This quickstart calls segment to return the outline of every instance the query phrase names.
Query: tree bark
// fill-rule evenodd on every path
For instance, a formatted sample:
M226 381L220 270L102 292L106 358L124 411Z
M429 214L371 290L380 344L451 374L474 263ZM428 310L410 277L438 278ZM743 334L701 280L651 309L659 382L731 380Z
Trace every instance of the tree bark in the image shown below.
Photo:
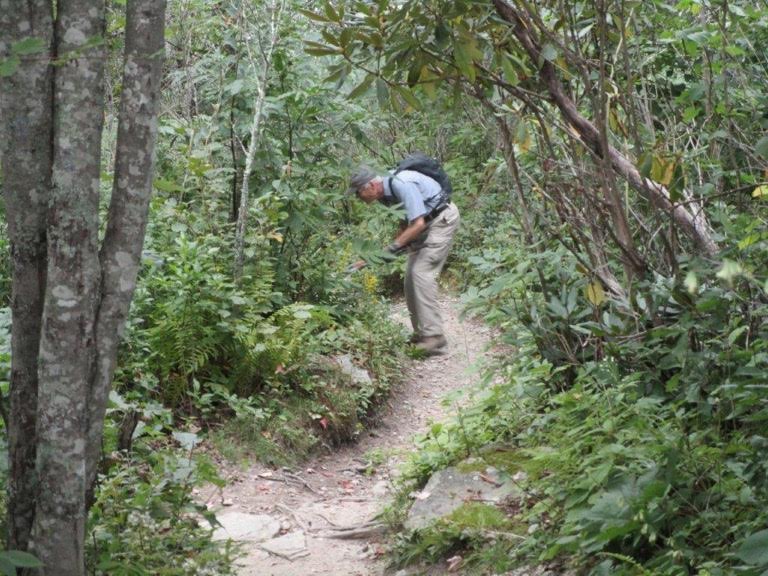
M719 253L719 248L713 239L709 225L703 213L691 213L685 205L673 203L666 187L642 176L634 164L617 150L610 146L603 150L597 128L579 113L575 104L567 95L552 63L542 57L540 47L531 34L531 24L522 17L518 10L503 0L492 0L499 15L511 25L512 32L534 64L540 64L540 79L565 120L579 135L582 141L600 158L607 157L614 170L629 182L629 184L657 210L670 215L683 232L692 240L703 254L713 258Z
M86 493L96 475L107 399L115 365L119 338L125 324L138 272L150 198L162 59L165 0L128 0L126 49L114 187L105 239L99 254L98 217L100 187L104 64L104 3L87 0L59 0L54 21L50 1L32 0L12 6L11 0L0 0L0 57L14 59L14 43L32 37L41 39L42 53L21 55L19 68L0 82L0 123L5 195L13 262L11 413L9 428L11 467L10 490L10 548L30 549L44 563L43 576L84 576L84 543L87 506Z
M8 548L27 550L35 513L35 479L38 378L37 372L46 267L46 211L51 189L52 141L52 69L50 64L53 36L51 3L47 0L32 0L12 6L10 0L0 0L0 60L9 57L12 43L28 38L37 38L41 43L42 51L21 59L19 67L13 75L0 79L0 139L5 206L11 249L12 271L12 361L10 383L10 413L8 433L10 469L9 480L9 523Z
M235 253L234 262L234 277L239 279L243 271L245 238L247 227L249 199L249 181L253 166L254 159L259 146L259 139L268 80L272 64L272 58L279 39L279 26L285 0L274 0L270 6L268 43L264 45L264 39L257 32L257 37L262 70L255 76L257 83L257 98L251 122L250 139L245 154L245 165L242 180L237 218L234 248ZM250 66L255 71L258 67L257 58L254 54L250 44L246 44ZM248 21L247 5L243 4L243 23Z
M100 251L101 277L100 303L96 320L96 358L90 385L88 416L86 473L89 496L94 484L101 454L101 445L107 401L116 364L118 344L124 330L139 270L152 190L152 182L164 45L164 25L166 0L129 0L127 5L124 68L117 141L117 152L113 188L106 232Z
M55 34L58 65L55 70L52 194L48 215L48 260L39 361L37 474L38 480L33 549L44 565L44 575L79 576L84 573L85 495L86 411L90 370L94 356L94 323L99 275L98 249L98 221L105 51L102 42L104 30L104 4L87 0L71 0L58 2Z
M634 241L627 217L627 208L621 195L616 188L616 184L610 161L606 156L602 155L601 159L600 174L601 185L605 202L612 221L614 236L621 249L627 284L631 286L633 277L645 275L648 268ZM597 94L593 94L593 106L595 113L600 149L609 150L609 129L608 124L609 104L606 92L601 88L607 84L606 70L607 18L607 8L604 0L598 0L596 4L598 20L599 56L599 88Z

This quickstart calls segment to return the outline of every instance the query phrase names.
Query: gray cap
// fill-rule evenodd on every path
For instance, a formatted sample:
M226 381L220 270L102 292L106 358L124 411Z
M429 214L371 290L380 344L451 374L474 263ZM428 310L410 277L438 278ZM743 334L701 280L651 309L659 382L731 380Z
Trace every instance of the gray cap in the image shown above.
M373 170L366 166L360 166L350 175L348 193L355 194L363 187L377 176Z

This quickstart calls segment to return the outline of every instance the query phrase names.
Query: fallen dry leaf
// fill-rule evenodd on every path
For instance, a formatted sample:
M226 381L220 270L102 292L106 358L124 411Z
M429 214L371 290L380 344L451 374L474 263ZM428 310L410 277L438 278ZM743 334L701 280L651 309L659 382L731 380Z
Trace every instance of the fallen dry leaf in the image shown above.
M461 566L463 559L461 556L457 555L447 559L448 568L448 572L454 572Z

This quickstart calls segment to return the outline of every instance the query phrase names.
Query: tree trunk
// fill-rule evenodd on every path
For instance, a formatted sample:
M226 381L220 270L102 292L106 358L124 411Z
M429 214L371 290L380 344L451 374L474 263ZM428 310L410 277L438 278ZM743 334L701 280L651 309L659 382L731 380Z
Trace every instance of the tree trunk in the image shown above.
M65 576L80 576L84 571L85 499L86 413L89 377L94 356L94 324L99 276L98 247L98 220L105 50L100 42L104 32L104 5L86 0L70 0L57 3L56 53L60 63L55 70L52 194L48 216L48 263L40 348L38 405L37 500L32 549L45 566L44 573Z
M245 167L243 172L237 217L235 241L234 246L234 275L237 280L242 274L244 262L244 249L247 227L249 199L249 181L253 166L254 159L259 146L259 138L268 81L272 63L273 54L279 39L279 27L285 0L274 0L269 8L269 39L264 39L257 32L257 41L259 45L259 55L262 68L260 74L256 74L257 88L257 99L252 117L248 147L245 151ZM258 69L257 59L254 55L250 44L246 44L249 63L252 70ZM248 22L247 4L242 4L243 22ZM249 38L245 42L252 42Z
M248 208L250 200L249 193L249 182L255 156L259 143L260 128L265 97L264 87L260 86L256 106L252 120L249 144L246 151L245 164L242 180L237 214L235 244L234 276L238 279L241 277L244 263L244 250L248 216ZM267 80L267 69L266 65L263 80Z
M125 326L140 264L152 188L153 162L155 148L164 44L164 23L166 0L129 0L127 7L124 71L119 117L115 174L107 227L100 254L101 270L101 298L96 321L96 362L90 384L88 415L86 476L89 493L93 488L100 458L103 426L109 392L115 368L119 341Z
M46 211L51 189L52 139L52 69L49 62L53 36L51 3L47 0L33 0L11 7L11 0L0 0L0 60L9 56L12 44L26 38L40 39L42 50L32 58L23 58L15 73L0 80L0 139L5 206L11 249L12 271L12 361L10 383L10 415L8 426L10 471L9 478L9 523L8 548L27 550L35 513L35 476L38 379L37 372L46 265Z
M540 47L530 33L531 24L525 21L516 8L510 5L504 0L492 0L499 15L511 25L512 32L533 63L540 63L540 79L565 120L579 135L584 144L600 158L608 158L613 169L625 179L643 197L659 212L670 215L679 227L696 245L703 254L714 258L720 250L713 239L707 220L702 212L692 213L684 204L675 204L671 201L669 191L662 185L642 176L636 166L627 158L610 145L603 151L597 128L579 113L575 104L566 94L552 63L542 57Z
M85 524L87 512L86 493L96 475L107 398L115 366L119 337L124 327L138 272L150 198L162 55L165 0L128 0L126 50L115 179L105 240L99 254L98 233L105 50L103 46L104 4L87 0L60 0L56 5L56 22L47 0L34 0L11 7L9 0L0 0L0 58L13 58L13 43L32 37L41 39L42 53L22 56L18 68L8 78L0 78L0 108L4 188L13 262L11 413L9 427L11 469L9 511L11 548L29 549L42 560L44 576L83 576Z

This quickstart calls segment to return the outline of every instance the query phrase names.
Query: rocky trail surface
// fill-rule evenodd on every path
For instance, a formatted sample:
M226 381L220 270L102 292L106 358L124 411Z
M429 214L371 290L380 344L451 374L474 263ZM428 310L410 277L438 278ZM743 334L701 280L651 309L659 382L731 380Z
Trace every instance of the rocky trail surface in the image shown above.
M374 519L388 502L398 467L413 448L412 437L456 410L456 400L451 394L475 384L477 367L492 336L491 330L472 320L459 320L459 303L445 299L441 304L450 345L446 354L412 362L401 385L392 395L377 427L364 433L357 443L318 457L296 469L275 470L255 463L250 469L229 471L226 489L210 498L224 527L218 530L218 536L241 542L247 554L240 561L239 576L382 576L386 568L382 538L383 525ZM398 320L406 323L407 313L403 306L395 306L394 313Z

